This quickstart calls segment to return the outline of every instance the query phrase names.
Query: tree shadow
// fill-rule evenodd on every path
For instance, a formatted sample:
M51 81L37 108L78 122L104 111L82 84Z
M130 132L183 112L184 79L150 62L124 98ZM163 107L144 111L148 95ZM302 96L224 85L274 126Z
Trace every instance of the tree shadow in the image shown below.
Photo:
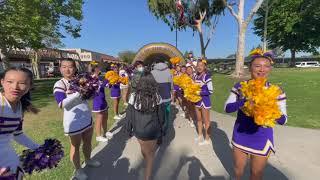
M174 171L170 178L170 180L177 180L179 177L180 172L185 165L189 163L188 170L187 169L188 176L188 180L223 180L227 179L223 176L212 176L209 172L203 165L199 159L193 156L189 157L184 155L180 157L180 159L179 163L177 167ZM203 174L203 177L200 176Z
M232 148L230 145L230 143L229 139L227 135L223 130L219 128L217 123L215 122L211 122L211 137L213 149L223 166L231 177L234 177L233 165ZM288 180L287 176L285 175L279 170L275 167L269 163L266 166L264 173L264 179ZM245 171L244 175L242 179L249 179L250 175L249 165L248 167L249 162L248 161Z
M89 175L89 179L102 180L102 179L115 180L138 180L140 171L144 167L144 163L143 159L134 169L129 169L130 165L129 159L125 158L119 159L121 156L128 140L130 138L127 133L123 125L125 125L126 118L122 118L109 132L116 132L120 128L121 128L119 132L114 134L113 139L109 140L107 145L92 158L101 162L102 166L98 168L93 168L85 167L85 172ZM162 144L158 147L158 151L155 158L154 169L154 175L160 167L163 157L168 147L175 136L175 131L173 127L173 119L175 119L178 111L176 108L171 108L171 119L168 130L167 134L163 138Z
M84 168L86 173L89 175L89 179L102 180L108 179L109 180L130 179L134 179L135 175L134 173L130 172L129 171L129 164L130 166L129 160L125 158L119 159L121 156L129 138L130 138L127 133L125 129L126 128L121 128L119 132L115 134L114 134L113 138L108 141L108 143L105 147L92 157L92 159L100 161L102 164L102 166L98 168L94 168L86 167Z
M160 166L162 163L163 158L165 153L171 142L175 137L175 130L173 125L176 118L177 114L179 111L175 106L171 106L171 111L170 116L169 127L166 134L163 138L162 140L162 144L158 147L158 150L154 159L153 172L153 176L157 174L157 172L160 168Z

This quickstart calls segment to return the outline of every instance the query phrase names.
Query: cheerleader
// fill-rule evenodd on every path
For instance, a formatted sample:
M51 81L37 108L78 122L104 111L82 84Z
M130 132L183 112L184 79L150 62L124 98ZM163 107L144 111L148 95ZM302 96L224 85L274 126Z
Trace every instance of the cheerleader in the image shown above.
M123 116L119 114L119 103L121 95L120 85L119 81L118 83L112 85L108 83L107 84L107 85L110 89L110 96L112 100L113 98L113 108L115 116L114 117L115 120L120 120L124 117ZM114 72L118 74L119 74L119 70L117 65L113 64L111 64L111 67Z
M12 67L5 70L1 79L1 83L3 90L0 94L0 103L1 107L0 112L0 179L10 178L13 179L22 179L23 173L19 166L19 158L12 146L12 141L14 140L20 144L30 149L35 149L39 147L39 145L35 143L23 133L22 129L23 119L23 111L27 109L26 105L30 105L30 102L22 102L30 98L23 98L29 91L32 84L33 79L33 75L31 71L25 68L20 68Z
M90 160L91 152L91 141L93 132L92 125L92 118L91 113L88 102L80 97L81 96L78 92L74 92L69 89L70 85L69 81L73 79L73 78L77 72L76 63L71 59L65 59L60 61L60 71L63 77L63 78L56 82L53 89L54 91L54 95L59 107L64 109L64 114L63 121L64 131L65 135L69 136L70 140L70 159L74 165L75 171L73 178L80 179L87 179L87 176L81 167L80 160L80 147L82 141L83 143L83 152L85 160L85 164L92 167L98 167L102 164L99 162L94 160Z
M112 133L108 132L107 131L108 110L108 106L107 102L105 98L105 89L107 82L107 81L103 79L100 75L101 74L101 70L99 66L97 65L91 65L91 72L93 77L98 77L100 82L100 86L98 92L93 99L93 107L92 112L96 114L95 131L96 129L96 141L101 142L107 142L108 140L107 138L103 137L103 133L101 132L102 128L105 133L106 131L106 136L110 138L112 137Z
M190 101L186 100L188 99L183 98L183 103L186 109L186 118L187 118L190 125L190 127L194 128L195 127L194 122L195 118L196 120L195 109L195 104ZM186 67L186 72L185 72L189 77L193 79L194 77L194 72L192 67L191 66L187 66L189 67Z
M225 111L228 113L237 112L237 118L234 125L232 141L233 148L234 168L235 175L237 180L240 180L243 174L248 158L251 160L250 164L251 180L258 180L262 179L264 169L266 165L270 153L275 151L273 141L273 129L269 127L265 127L255 124L253 118L244 114L242 108L247 100L242 95L241 90L241 83L236 83L233 88L225 104ZM272 56L267 53L256 56L253 56L250 65L251 79L263 78L267 78L272 69ZM280 118L276 120L278 124L284 125L287 121L286 104L286 96L283 90L278 99L278 105L282 114ZM268 88L271 84L267 82L265 86Z
M120 87L123 103L124 101L124 106L128 106L127 99L128 101L128 84L124 84L120 83ZM129 78L129 76L125 69L125 67L126 66L122 65L119 72L119 76L121 77L125 77Z
M172 105L175 105L176 104L179 110L182 111L183 111L182 104L181 94L182 90L179 86L174 84L173 87L173 95L172 99L173 97ZM182 75L181 74L181 68L179 64L176 64L174 68L173 69L173 77L178 76ZM184 115L184 113L179 114L182 115Z
M213 87L211 77L206 68L207 63L206 60L199 60L197 64L197 73L194 78L196 83L200 84L201 88L200 92L196 92L201 96L202 99L198 102L195 104L196 110L197 124L198 136L195 140L199 142L199 145L206 145L210 144L210 135L209 137L210 129L210 113L211 103L210 96L213 92ZM202 141L203 126L203 122L205 126L205 139Z

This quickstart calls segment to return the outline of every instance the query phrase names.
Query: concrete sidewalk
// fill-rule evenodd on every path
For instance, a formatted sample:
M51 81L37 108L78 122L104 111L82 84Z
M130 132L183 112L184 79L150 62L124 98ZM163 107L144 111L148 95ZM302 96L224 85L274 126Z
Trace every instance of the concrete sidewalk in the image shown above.
M232 133L234 117L214 112L211 112L212 126L212 145L204 146L198 146L195 142L196 132L195 128L191 128L185 119L178 117L174 117L174 126L166 136L163 143L159 148L155 158L154 173L154 180L221 180L233 178L232 163L232 156L230 144L230 140ZM318 153L320 152L320 131L308 129L280 126L275 127L275 138L276 154L272 155L266 168L264 179L280 180L285 179L296 179L300 180L311 179L317 179L320 174L320 157ZM89 175L89 179L96 180L139 180L143 179L143 168L144 166L138 142L135 138L129 138L120 125L125 122L118 122L114 137L106 144L101 144L94 149L93 158L98 160L104 164L99 168L84 168ZM247 167L244 179L248 179L249 175L249 171Z

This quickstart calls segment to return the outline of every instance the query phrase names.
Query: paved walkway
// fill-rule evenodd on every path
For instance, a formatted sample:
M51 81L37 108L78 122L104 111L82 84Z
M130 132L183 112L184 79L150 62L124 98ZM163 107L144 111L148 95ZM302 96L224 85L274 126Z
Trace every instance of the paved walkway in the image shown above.
M190 127L184 118L178 117L174 117L174 126L165 138L164 142L160 147L156 155L154 169L154 180L223 180L232 178L232 157L230 143L230 139L234 121L234 117L214 112L211 112L212 122L212 145L206 146L198 146L194 140L196 133L195 129ZM298 179L296 180L318 179L320 172L320 131L308 129L280 126L275 127L275 138L276 154L272 155L266 168L264 179L269 180ZM93 158L102 162L103 166L97 169L89 168L84 169L89 174L89 179L96 180L139 180L143 179L143 169L144 165L140 151L140 147L135 138L128 138L123 129L116 127L115 134L113 138L106 144L101 144L94 149ZM249 175L249 171L247 167L244 179L248 179ZM120 121L116 126L121 127L122 122Z

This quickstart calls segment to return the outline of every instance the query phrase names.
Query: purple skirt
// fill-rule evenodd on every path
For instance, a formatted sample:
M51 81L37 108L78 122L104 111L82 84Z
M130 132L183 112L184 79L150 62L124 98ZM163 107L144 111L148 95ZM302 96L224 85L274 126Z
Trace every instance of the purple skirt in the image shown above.
M240 110L238 112L237 119L235 123L233 131L232 144L235 147L246 153L254 155L265 156L269 156L270 152L275 152L274 146L273 133L273 128L266 128L255 124L252 118L247 116Z
M106 101L104 100L106 99L103 99L95 97L93 100L93 107L92 112L102 112L108 109L108 105Z
M195 106L199 108L210 109L211 109L211 101L210 96L202 96L202 98L199 102L195 103Z
M121 92L120 85L116 85L118 84L111 86L110 91L110 97L114 99L116 98L120 98L121 96Z

